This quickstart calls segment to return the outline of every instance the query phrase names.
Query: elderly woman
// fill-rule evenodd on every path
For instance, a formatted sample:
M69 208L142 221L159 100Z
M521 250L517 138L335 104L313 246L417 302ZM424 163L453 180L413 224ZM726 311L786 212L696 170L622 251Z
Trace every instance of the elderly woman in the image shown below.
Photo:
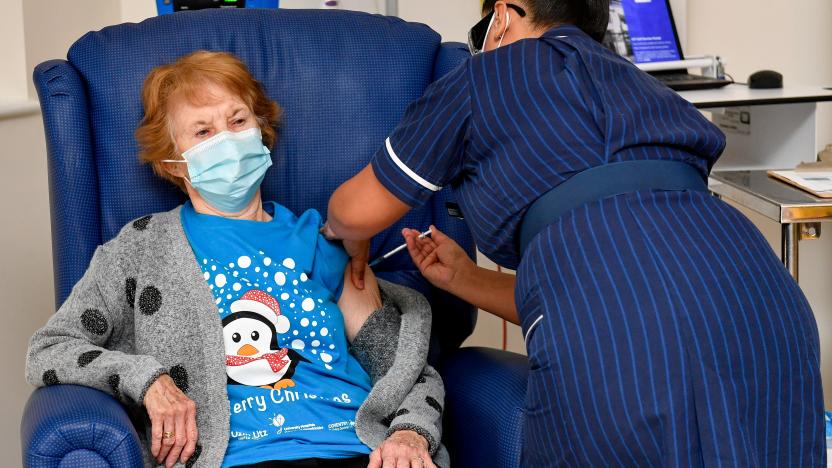
M443 385L437 373L425 363L430 329L429 308L424 298L407 289L367 277L366 288L357 290L350 279L346 252L320 235L321 215L312 209L298 216L274 202L262 202L259 188L268 167L281 111L239 60L229 54L201 51L151 71L143 88L145 116L137 133L144 161L150 163L157 174L185 190L190 201L169 212L146 216L127 225L116 238L98 248L87 271L58 312L31 338L26 375L32 385L81 384L108 392L132 409L146 410L148 426L141 436L147 464L217 466L423 468L447 463L447 453L440 444Z

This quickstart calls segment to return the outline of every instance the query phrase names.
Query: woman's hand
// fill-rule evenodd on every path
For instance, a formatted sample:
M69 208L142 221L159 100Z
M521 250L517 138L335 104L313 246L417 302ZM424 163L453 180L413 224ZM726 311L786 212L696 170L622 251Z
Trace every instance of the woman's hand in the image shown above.
M394 433L371 453L368 468L436 468L430 456L426 439L414 431L402 430Z
M413 261L424 277L436 287L453 293L450 288L457 283L463 282L475 272L477 268L476 264L470 259L465 251L453 240L433 226L431 226L431 237L419 238L420 233L412 229L405 229L401 232L405 238L409 252Z
M159 464L164 463L167 468L172 467L176 462L185 463L193 454L195 450L198 436L196 421L196 404L179 389L169 375L165 374L158 377L148 389L144 398L144 405L151 420L152 428L151 453Z

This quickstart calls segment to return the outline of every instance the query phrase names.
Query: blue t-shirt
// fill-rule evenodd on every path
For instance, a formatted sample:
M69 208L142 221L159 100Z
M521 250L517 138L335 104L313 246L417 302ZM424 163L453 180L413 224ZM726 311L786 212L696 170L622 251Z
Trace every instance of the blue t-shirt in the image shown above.
M343 287L343 277L348 258L342 248L325 240L319 233L321 215L311 209L298 218L286 208L275 203L265 203L265 210L274 216L271 222L236 220L197 213L189 201L182 209L182 222L187 237L214 297L223 326L230 411L230 438L223 466L241 465L273 460L293 460L311 458L347 458L370 453L370 449L359 440L355 432L355 415L371 389L371 379L348 351L343 317L336 303Z

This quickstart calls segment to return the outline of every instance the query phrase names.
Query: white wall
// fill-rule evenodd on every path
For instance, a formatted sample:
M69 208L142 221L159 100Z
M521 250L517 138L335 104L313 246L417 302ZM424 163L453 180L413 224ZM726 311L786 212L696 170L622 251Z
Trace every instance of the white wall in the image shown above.
M0 76L0 101L9 101L25 97L27 92L25 72L25 48L13 46L22 43L24 38L23 15L23 9L21 0L4 0L0 5L3 9L3 13L0 17L0 43L7 46L0 49L0 63L4 63L4 69Z
M479 20L480 4L479 0L398 0L398 16L409 21L428 24L441 35L444 41L467 42L467 31ZM386 1L382 0L339 0L339 6L344 9L363 11L374 13L384 13ZM318 8L321 4L322 0L280 0L281 8Z
M797 2L790 0L696 0L688 4L688 50L693 54L718 54L728 60L727 70L738 82L745 82L751 73L764 69L772 69L784 73L785 85L806 84L832 86L832 3L828 0L801 0ZM832 143L832 104L823 104L818 125L819 137L823 142Z
M65 1L43 0L25 0L23 10L25 31L26 69L30 96L36 99L36 93L31 82L31 72L37 64L50 59L65 58L70 45L88 31L96 30L121 21L119 3L108 0L77 0Z
M40 114L36 113L25 116L0 120L0 139L3 143L0 155L0 174L6 175L0 187L0 199L5 200L3 207L6 228L0 231L0 256L3 260L3 266L0 270L0 301L3 305L4 326L0 327L0 352L4 357L1 371L4 376L2 397L0 401L0 452L7 463L16 463L20 458L19 424L25 402L31 390L24 379L24 360L29 336L47 320L54 310L51 243L46 174L46 153Z
M339 8L343 9L368 12L369 13L376 13L385 14L386 8L386 0L339 0ZM312 9L321 7L325 0L279 0L280 8L295 9L301 8L304 9Z
M469 30L481 17L480 1L473 0L399 0L399 16L409 21L419 22L427 24L441 34L443 42L453 41L467 43L467 35Z
M152 0L145 0L141 1L133 0L120 0L121 12L120 10L122 22L139 22L143 20L157 15L156 6L156 2Z

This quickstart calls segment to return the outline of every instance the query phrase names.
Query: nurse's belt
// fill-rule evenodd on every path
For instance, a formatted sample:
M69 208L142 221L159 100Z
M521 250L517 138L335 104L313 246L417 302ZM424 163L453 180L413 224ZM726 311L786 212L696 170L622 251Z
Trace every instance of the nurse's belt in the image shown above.
M534 202L524 216L519 231L518 246L522 254L535 236L546 227L571 210L585 204L626 193L648 190L682 191L686 190L708 192L706 178L694 167L684 162L676 161L641 160L612 163L594 167L578 173L540 197Z

